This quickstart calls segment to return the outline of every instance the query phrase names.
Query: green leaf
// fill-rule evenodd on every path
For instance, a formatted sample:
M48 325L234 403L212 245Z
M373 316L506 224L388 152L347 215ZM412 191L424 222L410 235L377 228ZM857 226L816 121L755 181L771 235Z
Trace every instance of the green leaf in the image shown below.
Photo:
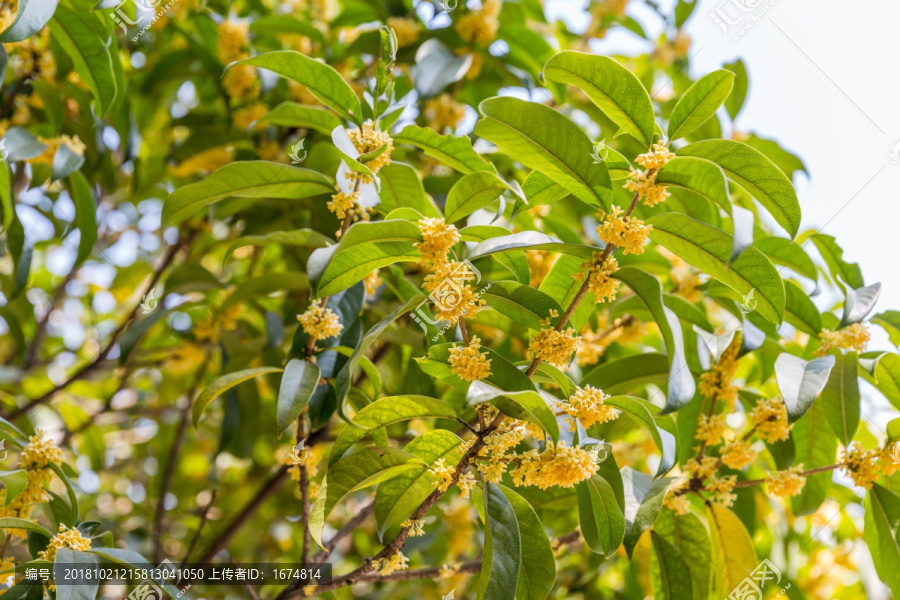
M696 81L684 94L673 109L668 126L668 138L672 140L684 137L696 130L715 114L718 109L730 94L733 88L735 76L732 72L725 70L717 70Z
M626 68L611 58L572 51L564 51L552 57L544 67L544 77L550 81L574 85L584 91L593 102L615 123L625 131L633 136L646 147L650 146L655 130L654 111L649 95L638 77Z
M900 311L892 310L888 310L875 315L871 318L871 322L880 326L887 332L891 343L896 346L900 346Z
M101 557L113 563L127 567L136 567L140 569L148 570L150 575L149 579L168 593L173 598L179 597L180 590L160 577L161 573L156 566L152 564L139 553L126 549L107 547L90 549L87 553Z
M875 370L875 384L878 390L896 407L900 407L900 356L893 354L886 354L878 363Z
M640 421L648 430L661 454L660 463L657 470L656 477L660 477L672 469L677 462L677 440L676 435L660 426L655 417L659 410L657 407L642 399L628 396L613 396L605 400L605 404L615 407L626 412ZM660 419L669 418L661 415Z
M881 287L881 283L877 283L856 289L849 287L846 290L846 298L844 304L844 308L842 317L838 327L841 328L860 322L869 314L874 307L880 295Z
M379 538L383 538L385 533L405 521L417 506L433 492L437 477L429 472L427 468L442 458L445 465L455 465L462 457L462 440L450 431L436 429L415 437L403 450L421 460L425 465L416 467L380 484L377 490L374 508Z
M51 167L51 180L55 180L62 179L77 171L85 162L85 158L71 150L67 144L61 143L55 151Z
M465 175L478 171L493 171L494 167L477 153L473 150L471 139L465 136L440 135L432 129L415 125L409 125L392 137L395 144L402 143L410 144L422 150L425 154L442 162Z
M817 308L808 295L797 283L791 280L784 280L786 296L785 311L784 317L787 322L810 335L817 336L822 329L822 323L821 316Z
M767 255L774 264L789 268L801 275L815 281L817 277L817 270L814 263L800 245L784 238L770 236L755 239L753 245Z
M706 513L713 543L714 553L713 563L719 566L713 573L719 583L716 587L717 597L722 597L734 590L741 581L756 569L758 562L752 540L746 528L741 521L731 510L715 503L706 503Z
M58 464L52 462L47 466L53 470L63 483L66 489L69 501L69 505L68 509L71 515L71 522L64 523L71 528L79 521L79 507L76 494L73 486L69 478L62 467Z
M727 177L744 189L759 202L792 237L796 236L799 228L801 213L798 198L790 181L776 165L759 151L741 142L730 140L707 140L690 144L678 150L678 156L691 156L708 159L722 167Z
M111 56L103 40L92 30L91 26L75 11L65 6L58 6L50 23L53 38L62 48L74 65L75 70L93 94L96 104L96 113L101 117L106 114L116 97L117 91ZM33 0L21 9L25 11L31 4L40 4L44 1L37 2Z
M773 323L780 324L783 318L785 298L784 286L776 268L759 250L750 246L734 261L729 264L732 250L732 237L718 229L677 213L664 213L647 220L654 228L650 235L652 239L695 267L723 283L745 298L753 289L757 300L757 309L761 316Z
M608 361L596 367L584 375L581 385L590 385L602 389L609 394L619 394L633 391L649 383L660 385L666 384L670 371L670 361L666 355L655 353L642 353Z
M825 387L831 371L835 364L835 357L832 355L820 357L807 362L789 353L781 353L775 361L775 371L778 387L782 394L790 421L796 421L807 411Z
M441 214L430 198L426 196L422 183L415 169L409 165L397 162L392 162L380 170L378 175L381 181L381 203L378 210L386 213L396 208L406 207L414 209L426 217L440 218Z
M702 521L694 514L676 515L669 509L664 509L653 525L653 532L665 540L680 551L686 562L686 570L690 572L694 600L708 600L713 566L710 559L712 549L708 532ZM651 576L655 576L654 571L651 565Z
M523 165L542 172L581 200L594 207L608 208L612 198L611 181L606 166L601 163L594 163L591 154L593 147L590 140L578 125L557 111L541 104L525 101L511 97L495 97L482 101L478 108L484 118L476 123L475 134L495 144Z
M8 164L4 161L0 165L0 231L6 231L9 227L12 221L14 215L14 211L12 199L12 192L10 175Z
M524 250L542 250L562 253L589 260L595 252L600 252L599 248L581 244L565 243L537 231L525 231L518 233L497 237L486 240L477 245L469 254L469 259L473 260L496 253Z
M524 251L510 251L495 255L496 260L509 270L520 283L528 283L530 279L530 268ZM462 228L459 232L461 241L480 242L497 237L501 237L509 234L509 230L503 227L487 225L479 225Z
M308 268L311 282L315 280L315 297L329 296L352 286L360 281L375 269L403 261L417 261L421 256L414 244L423 241L417 224L404 220L388 220L372 222L358 222L351 226L342 237L337 246L317 251L321 252L326 250L331 252L330 257L316 278L312 267Z
M25 519L10 517L0 518L0 529L17 529L21 530L34 531L42 534L49 538L54 537L54 534L42 526Z
M283 127L311 129L330 136L333 130L342 124L340 120L327 110L320 107L303 105L292 102L283 102L266 114L266 119L276 125Z
M832 429L844 446L849 446L859 426L860 414L860 394L858 376L859 362L857 353L852 351L845 354L836 349L831 355L835 357L835 364L831 371L826 384L822 392L821 400L827 418Z
M178 225L212 203L231 197L254 199L276 198L297 199L334 192L334 183L332 179L314 171L266 161L242 161L226 165L210 174L202 180L179 188L172 192L165 201L162 216L163 226Z
M449 405L439 400L425 396L405 395L384 398L373 402L360 410L350 425L342 429L333 445L329 459L329 466L333 465L357 442L378 429L397 423L417 418L442 418L455 420L457 416L456 411Z
M308 281L303 273L294 272L286 273L271 273L244 280L241 285L233 292L228 297L222 304L222 311L245 300L284 290L300 290L308 288ZM167 286L167 291L175 290L174 281L172 285ZM185 275L193 275L192 272Z
M730 63L726 63L724 67L735 74L733 90L725 101L725 108L732 120L735 120L743 107L747 94L749 83L746 68L742 60L738 59Z
M667 489L672 482L669 478L652 479L649 475L635 471L629 467L624 467L621 471L623 477L625 504L624 514L626 531L625 530L624 546L630 559L634 549L643 532L650 528L660 511Z
M522 542L515 512L510 502L498 486L485 481L484 486L485 539L481 573L479 580L477 600L514 600L522 555Z
M270 233L246 236L239 238L231 244L226 252L226 256L231 254L235 249L247 246L305 246L313 248L325 247L335 243L330 238L312 229L301 228L293 230L274 231Z
M20 0L17 5L18 8L14 22L0 34L0 43L5 44L22 41L38 33L50 20L57 8L58 0Z
M684 189L696 193L730 212L731 202L728 194L724 170L715 163L705 159L686 156L680 156L671 160L657 172L657 182L664 186Z
M338 406L342 406L351 386L356 367L360 360L371 345L396 319L405 314L426 300L424 296L417 294L408 300L390 314L371 327L357 343L352 354L336 376L335 387L336 398Z
M513 321L534 330L541 330L541 320L549 318L551 310L556 310L559 315L564 312L559 303L545 293L526 285L510 281L498 281L485 286L485 290L481 297L485 300L487 304Z
M192 413L192 420L195 427L197 426L204 411L213 400L223 393L243 382L254 378L260 375L284 371L279 367L257 367L226 374L212 382L209 386L204 389L194 402Z
M555 560L552 548L546 532L533 507L520 495L506 486L496 485L512 506L518 526L521 542L521 562L515 596L521 600L545 600L552 590L556 576Z
M535 391L534 385L524 373L510 362L492 349L482 346L481 351L487 354L487 358L491 360L491 373L483 380L502 390L511 391ZM428 350L427 355L416 360L421 370L427 374L440 380L463 392L468 390L470 383L462 379L453 373L449 363L450 349L455 344L449 343L432 345Z
M361 125L363 116L360 101L351 87L333 67L298 52L287 50L269 52L233 63L226 68L239 64L245 64L268 69L283 77L296 81L305 87L322 103L333 110L344 119Z
M321 548L321 538L325 521L335 506L352 492L387 480L422 465L422 461L408 453L391 447L374 447L363 449L340 460L330 467L323 480L311 511L309 528L312 537Z
M794 424L791 434L795 451L795 463L804 465L805 470L834 464L838 446L837 439L828 425L824 407L821 402L816 402L804 416ZM792 511L799 516L813 513L827 497L832 481L832 471L809 475L800 494L791 498Z
M16 496L24 490L28 483L28 479L27 472L22 469L11 471L0 471L0 482L2 482L5 492L5 501L4 506L8 506Z
M659 598L667 600L681 600L694 597L692 582L688 565L680 550L654 531L650 530L653 549L650 565L652 587L654 591L654 598Z
M77 267L90 255L97 238L96 209L93 194L85 177L79 172L74 172L69 179L69 192L75 207L75 224L80 232L80 237L76 259L73 268Z
M486 206L495 200L505 191L511 188L491 171L478 171L464 176L455 183L448 193L444 211L447 216L445 222L452 223L460 220L475 211Z
M95 568L98 562L96 556L85 552L76 551L66 547L62 547L57 550L54 561L53 573L56 584L56 600L95 600L100 584L100 579L83 578L86 580L75 583L65 577L67 571L71 569L90 569Z
M608 557L614 554L623 541L625 533L625 520L611 485L603 478L597 475L593 475L588 479L576 484L576 492L579 520L582 534L588 547L595 553Z
M871 490L866 494L865 505L865 538L875 564L876 571L881 579L889 586L894 596L900 595L900 543L897 539L897 528L900 523L900 498L893 492L877 484L873 484Z
M301 359L292 359L286 364L279 391L277 405L277 423L280 432L296 420L302 410L308 405L309 400L319 383L320 370L317 365Z
M559 433L557 421L544 398L535 390L511 391L506 391L483 381L473 381L467 390L466 401L468 407L490 402L505 414L516 419L528 421L548 433L555 444L559 441Z
M810 237L828 267L838 286L844 289L846 284L855 289L864 287L864 280L858 263L848 263L843 260L843 250L836 242L834 237L819 233L816 233Z
M532 171L526 178L522 186L523 191L528 201L528 206L532 207L546 205L554 204L569 195L570 192L539 171Z

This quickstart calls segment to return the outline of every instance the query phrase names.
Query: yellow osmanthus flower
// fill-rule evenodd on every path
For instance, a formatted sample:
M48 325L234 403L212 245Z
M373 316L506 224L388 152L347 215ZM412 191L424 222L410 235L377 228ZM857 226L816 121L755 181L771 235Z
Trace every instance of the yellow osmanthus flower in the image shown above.
M77 528L69 529L64 525L60 523L59 532L50 541L46 549L39 553L39 558L52 563L54 561L57 551L62 548L67 548L83 552L91 549L91 539L85 538Z
M604 258L602 252L593 252L593 258L585 262L581 267L587 269L587 273L575 273L572 278L577 281L584 281L587 276L588 289L596 298L598 302L604 299L611 301L615 299L617 290L620 284L619 280L611 277L618 269L618 263L615 257L609 255Z
M406 520L400 525L405 528L409 526L410 530L409 537L417 537L425 535L424 526L424 521L420 520Z
M677 156L670 151L665 142L659 142L652 145L652 151L638 156L634 161L646 169L659 170L671 160Z
M727 427L724 414L709 416L705 415L701 415L698 422L696 438L710 445L715 445L719 443L725 435Z
M715 473L717 469L717 464L718 460L714 457L706 456L699 459L695 458L689 459L685 465L685 470L690 474L692 478L703 480L712 477Z
M298 320L306 333L315 340L321 340L339 335L343 329L343 325L340 322L339 316L330 308L326 308L314 302L303 314L297 316Z
M467 471L460 476L457 482L457 485L460 490L460 497L466 499L470 497L471 490L474 488L477 482L472 474Z
M664 506L672 510L677 515L684 515L690 513L690 503L685 493L688 489L690 484L689 480L683 480L669 488L664 502Z
M890 442L886 442L879 454L879 462L882 466L882 471L885 476L891 476L900 470L900 461L896 460L895 456L900 457L900 441L895 440Z
M854 442L849 449L845 448L842 469L854 482L858 486L867 489L871 489L872 485L879 475L879 454L878 450L867 450L858 442Z
M470 269L467 262L452 261L444 263L438 263L434 265L435 272L427 275L424 279L423 286L435 300L436 316L438 320L455 324L463 317L473 318L486 302L467 282L475 280L476 276Z
M28 480L25 487L9 504L5 505L7 490L0 490L0 518L11 517L29 520L33 508L37 504L49 501L51 497L44 487L51 477L50 463L61 464L64 459L64 454L52 441L46 438L43 430L38 430L35 435L31 436L28 443L23 449L19 458L19 467L26 470ZM28 533L24 530L9 529L6 533L24 538Z
M502 7L502 0L483 0L481 9L473 11L459 19L456 28L460 36L468 43L477 43L485 48L495 40L499 26L499 14Z
M736 483L736 476L732 475L720 478L714 478L705 484L705 488L713 495L712 500L717 503L725 507L732 506L737 497L732 491Z
M438 477L436 484L437 489L445 493L453 482L453 476L455 471L455 467L451 465L446 465L444 459L442 458L435 461L428 469L429 472Z
M445 93L435 98L430 99L425 102L424 113L427 125L439 133L443 133L447 129L454 130L465 115L465 105L458 102L449 94Z
M447 252L460 240L458 230L454 225L445 223L444 218L424 218L418 221L418 227L423 237L423 241L415 244L421 256L419 264L428 267L447 263Z
M47 147L41 154L32 158L26 160L27 163L34 164L43 164L52 165L56 152L61 145L65 145L70 151L79 156L84 156L86 146L78 136L63 135L53 138L45 138L40 136L36 137L39 142Z
M241 73L247 73L241 70L244 65L235 68L235 77L223 80L223 85L230 96L238 98L249 98L255 95L256 78L251 72L245 79ZM255 123L264 118L267 113L267 107L257 103L251 103L250 105L236 110L232 113L232 120L237 129L247 130Z
M787 439L792 428L789 424L786 406L780 397L768 399L762 399L758 401L749 416L749 422L755 429L755 433L768 442L772 443Z
M249 23L242 21L224 20L218 27L217 51L219 60L226 65L232 62L249 56Z
M461 563L443 564L439 569L439 578L448 578L453 576L457 574L461 567Z
M620 207L613 205L610 213L605 214L601 212L599 216L603 220L596 230L601 239L616 246L624 248L624 254L642 254L644 250L644 245L652 228L650 225L645 225L643 221L630 216L623 216L625 211Z
M358 196L358 192L345 193L338 189L337 193L333 194L327 205L328 210L335 214L338 219L344 219L348 214L353 215L368 215L368 210L357 205Z
M653 206L666 200L670 194L666 188L656 183L656 172L651 170L646 171L635 170L630 171L629 178L623 187L637 194L639 198L643 198L644 203L648 206Z
M776 471L768 474L766 478L766 483L768 492L779 497L784 498L800 494L806 482L806 478L802 475L803 469L803 465L797 465L786 470Z
M0 31L5 31L15 20L18 9L18 0L10 0L3 3L0 9Z
M737 355L741 347L741 339L737 333L733 340L722 354L713 369L702 374L700 378L699 390L701 394L711 399L723 401L732 409L738 397L738 387L732 384L731 382L738 368Z
M56 77L56 66L50 46L49 28L45 27L41 32L23 41L6 45L9 52L9 67L18 79L38 79L50 81ZM82 83L79 87L84 87Z
M866 349L870 338L870 334L866 325L862 323L854 323L845 328L836 331L822 330L819 335L820 345L816 350L815 356L822 356L826 354L832 349L837 348L844 350L854 350L862 354Z
M367 296L373 296L384 281L379 274L379 270L377 269L369 273L364 279L365 292Z
M470 547L474 527L471 504L456 497L445 510L445 521L447 529L447 536L446 549L448 558L454 559L464 554Z
M605 404L605 400L611 397L599 389L587 385L583 388L578 387L575 394L569 397L567 402L556 405L566 414L574 418L570 421L570 430L574 431L576 427L574 419L579 419L586 428L598 423L604 423L616 419L619 415L615 407Z
M550 271L560 256L558 253L552 253L541 250L527 250L526 257L529 265L530 275L530 280L529 285L532 287L538 287Z
M750 441L736 440L725 445L721 452L721 457L724 464L730 468L738 470L743 468L751 464L756 459L757 455L756 451L752 450Z
M807 576L802 578L802 589L813 598L833 598L836 587L840 585L847 572L858 572L857 566L852 557L852 548L826 548L815 549L808 560L809 570Z
M50 463L61 464L64 459L64 454L62 450L56 446L52 440L45 438L45 434L42 430L38 430L35 435L29 438L29 442L23 449L20 456L20 467L30 471L37 469L42 469L48 467Z
M591 477L597 470L597 450L584 450L580 448L566 446L565 441L560 441L555 447L550 443L542 453L532 449L520 455L520 464L510 472L514 485L519 486L536 486L543 490L553 486L568 488L574 487L578 483Z
M487 358L487 353L480 352L480 339L473 335L468 346L458 346L454 345L450 350L449 362L453 373L467 381L472 381L484 379L491 374L490 367L492 359Z
M537 358L554 366L561 368L566 367L577 348L580 339L573 328L569 327L563 331L558 331L550 325L550 319L558 316L557 311L551 310L551 317L541 321L542 329L531 336L528 353L529 359Z
M411 18L392 16L387 19L386 23L396 34L398 47L401 48L414 44L418 39L422 29L421 24L416 20Z
M243 312L243 307L239 304L233 304L220 312L211 312L195 326L194 331L196 341L210 341L217 344L220 340L220 334L221 330L234 331L237 327L238 319Z
M363 155L385 147L384 151L376 157L362 163L376 174L383 167L389 164L393 146L393 142L389 133L380 130L378 124L372 120L367 120L360 129L358 128L347 130L347 135L359 153ZM360 175L351 171L354 176Z
M381 575L389 575L394 572L408 568L408 559L399 549L395 553L388 557L380 559L377 567Z

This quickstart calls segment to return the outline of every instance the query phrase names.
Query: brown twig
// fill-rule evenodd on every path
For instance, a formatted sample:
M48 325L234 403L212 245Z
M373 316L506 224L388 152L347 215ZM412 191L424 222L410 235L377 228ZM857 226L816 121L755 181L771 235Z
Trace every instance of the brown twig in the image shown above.
M201 515L201 520L189 546L188 550L183 561L184 564L188 564L190 558L197 546L203 529L208 520L209 512L215 501L217 496L217 490L213 490L209 501L202 510Z

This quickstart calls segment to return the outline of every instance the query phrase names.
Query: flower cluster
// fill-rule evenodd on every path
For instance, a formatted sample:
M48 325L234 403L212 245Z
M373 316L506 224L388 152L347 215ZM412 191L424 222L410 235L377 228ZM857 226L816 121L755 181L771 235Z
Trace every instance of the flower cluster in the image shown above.
M483 0L481 9L473 11L459 19L456 28L460 36L467 42L471 44L476 43L486 48L496 39L499 23L498 17L502 6L502 0Z
M677 515L684 515L690 513L690 503L686 496L690 483L688 479L683 479L669 488L665 499L663 505L671 510Z
M624 216L624 210L620 207L613 205L610 213L605 214L601 212L599 216L603 221L597 228L597 234L606 242L624 248L624 254L642 254L644 250L644 244L653 226L645 225L643 221L630 216Z
M577 273L572 277L577 281L584 281L587 276L588 289L596 298L598 302L604 299L611 301L615 299L617 290L620 284L619 280L613 278L612 276L618 269L618 262L613 256L600 252L593 252L593 258L585 262L582 268L587 268L587 273Z
M786 440L789 436L793 425L789 425L786 405L780 397L768 399L762 399L757 402L749 416L749 421L757 435L770 443Z
M715 445L719 443L725 435L727 429L724 414L720 414L711 416L701 415L699 418L697 430L695 437L705 443L711 445Z
M577 388L575 394L569 397L566 403L557 403L557 407L570 417L570 430L574 431L576 427L574 419L579 419L584 427L589 427L596 423L604 423L615 419L619 416L616 409L604 402L610 397L601 390L588 385L583 388Z
M866 349L870 338L870 334L866 325L862 323L854 323L845 328L836 331L822 330L819 335L820 345L816 350L816 356L822 356L828 353L831 349L838 348L844 350L854 350L862 354Z
M9 502L5 503L7 490L0 490L0 517L12 517L29 520L33 507L37 504L49 501L51 497L44 487L51 477L50 463L60 465L64 459L63 452L51 440L46 439L43 431L38 430L35 435L29 438L29 443L25 446L20 454L19 463L20 468L25 469L28 479L25 489L20 492ZM26 530L8 530L11 535L26 536Z
M301 325L305 333L315 340L322 340L339 335L343 329L343 325L340 322L339 316L330 308L326 308L319 303L312 303L305 312L297 316L297 318Z
M563 331L559 331L555 328L550 326L551 318L558 318L558 312L551 309L551 316L541 321L542 329L531 337L529 344L529 350L528 355L529 359L537 358L554 366L561 368L566 367L577 348L580 339L573 328L568 328Z
M468 346L455 346L450 349L449 363L454 374L469 382L483 379L491 374L490 367L491 359L487 357L487 353L480 352L480 339L476 336L472 336Z
M597 470L597 450L584 450L580 448L566 446L565 441L561 441L555 446L549 443L544 451L530 450L521 455L519 465L509 472L515 486L536 486L543 490L553 486L569 488L591 477Z
M806 478L802 475L803 469L803 465L797 465L786 470L778 471L768 474L766 481L767 488L770 493L779 497L784 498L800 494L805 484Z
M657 172L670 160L676 156L669 151L665 142L653 144L652 151L639 156L634 160L646 170L642 171L637 169L632 170L624 187L630 191L635 192L639 198L643 198L644 203L648 206L653 206L666 200L670 194L666 188L656 183Z
M729 408L733 408L738 397L738 387L731 383L738 367L737 356L741 346L741 338L738 333L722 354L713 369L702 374L700 378L699 390L701 394L711 399L725 402Z
M448 262L447 253L460 240L458 230L454 225L445 223L443 218L424 218L418 221L418 226L424 241L414 244L420 254L419 264L433 269L439 265L443 265Z
M57 551L62 548L68 548L74 550L83 552L91 549L91 539L85 538L77 528L69 529L64 525L60 524L58 533L51 538L48 545L45 550L39 552L39 558L52 563L54 561Z
M408 559L399 549L396 552L388 557L382 558L378 561L377 569L378 569L381 575L389 575L397 571L408 568Z
M217 52L219 60L225 65L250 57L249 23L242 21L225 20L218 27ZM259 82L256 76L255 68L249 65L235 65L225 72L222 84L227 94L231 97L241 101L249 102L259 94Z
M453 324L457 323L459 319L465 316L472 318L477 314L478 309L487 302L466 282L476 280L467 262L450 261L450 262L434 264L434 272L425 276L423 286L435 301L435 306L438 312L437 316L439 320Z
M541 250L527 250L526 257L529 265L530 275L530 280L529 285L532 287L539 287L541 283L550 271L558 259L560 255Z
M367 173L361 173L350 168L343 161L337 175L338 180L335 192L326 207L340 219L369 220L369 209L378 202L378 193L371 175ZM373 175L377 175L381 168L389 164L394 142L388 132L382 131L374 120L367 120L361 127L345 131L344 145L349 141L357 152L360 158L373 152L375 155L360 161ZM333 132L333 137L343 134ZM342 230L338 230L338 238L342 234Z
M63 135L53 138L46 138L39 136L37 138L40 143L46 146L46 149L40 154L25 161L31 164L41 164L52 165L56 152L61 145L66 146L70 151L78 156L84 156L86 146L78 136Z
M397 46L401 48L409 46L415 43L418 39L422 29L421 24L416 20L412 18L393 16L387 19L386 24L395 32L397 39Z
M866 450L858 441L849 448L844 448L844 458L842 467L844 471L854 482L858 486L869 490L879 474L879 459L880 453L876 450Z
M454 99L451 95L444 93L435 98L430 99L425 102L424 113L427 125L439 133L443 133L448 129L453 131L465 115L465 106Z
M378 124L372 120L366 120L361 128L355 128L347 131L347 135L359 153L363 155L385 148L379 155L363 163L372 173L377 174L381 168L390 164L390 158L393 148L393 140L388 132L381 131ZM354 172L352 177L357 177L361 175Z
M732 469L741 469L749 465L756 459L757 455L756 451L752 450L750 442L743 440L737 440L727 443L721 450L720 456L724 464Z

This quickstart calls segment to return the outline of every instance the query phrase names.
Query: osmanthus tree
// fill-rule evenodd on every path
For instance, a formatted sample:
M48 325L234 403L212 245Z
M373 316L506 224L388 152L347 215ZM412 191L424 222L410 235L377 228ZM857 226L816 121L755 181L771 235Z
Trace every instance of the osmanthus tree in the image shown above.
M24 0L0 5L4 43L2 206L2 431L5 447L2 567L109 561L125 565L233 561L334 563L332 581L301 580L253 591L259 597L601 598L868 597L880 583L857 572L874 572L900 594L898 425L862 419L860 377L900 408L900 359L895 352L867 351L869 319L900 340L900 313L871 315L879 293L829 235L800 229L801 211L791 180L804 163L770 139L741 132L735 124L749 84L740 60L692 81L683 26L696 3L680 1L651 54L606 57L592 50L610 28L648 37L620 1L591 2L582 33L548 21L538 0L462 5L360 0L234 3L182 0L148 17L128 4ZM100 589L21 579L5 598L92 598ZM225 598L231 588L197 584L203 598ZM824 313L810 297L836 298Z

